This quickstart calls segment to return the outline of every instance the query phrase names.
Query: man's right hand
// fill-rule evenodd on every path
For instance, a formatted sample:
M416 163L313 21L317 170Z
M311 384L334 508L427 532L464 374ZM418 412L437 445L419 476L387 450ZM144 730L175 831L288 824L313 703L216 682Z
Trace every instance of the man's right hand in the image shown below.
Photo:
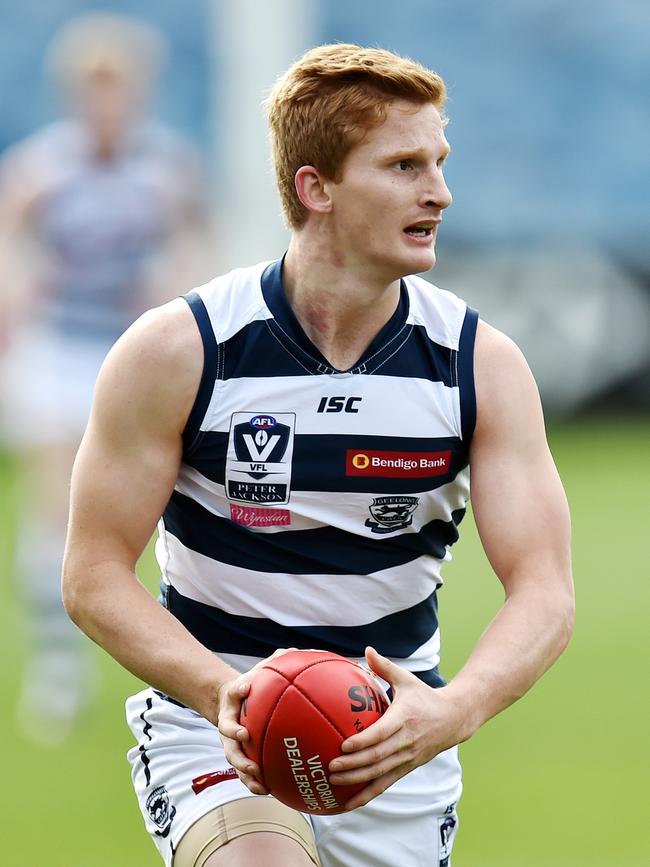
M246 756L242 744L250 738L248 731L240 722L241 708L250 690L250 684L255 672L271 660L296 648L277 649L272 655L261 661L248 671L221 685L218 695L219 710L218 715L218 727L224 746L226 758L231 766L236 770L241 780L252 793L263 795L270 793L261 780L261 770L258 765Z

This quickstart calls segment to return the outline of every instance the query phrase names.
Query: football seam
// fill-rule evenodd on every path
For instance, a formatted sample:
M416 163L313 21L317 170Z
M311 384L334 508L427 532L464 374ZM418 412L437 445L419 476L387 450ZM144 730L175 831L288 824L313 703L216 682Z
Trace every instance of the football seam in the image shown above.
M292 682L288 679L284 673L270 665L265 665L264 668L268 668L281 676L285 680L286 684L284 688L277 698L273 706L262 735L261 739L259 755L260 755L260 769L263 783L267 789L268 788L263 770L263 765L264 749L267 735L271 722L279 704L288 686L292 685Z
M272 720L277 710L278 706L288 687L292 684L283 674L275 669L271 669L282 676L286 682L286 684L284 688L277 698L273 706L262 735L261 739L259 755L260 755L260 770L264 787L268 788L263 770L263 765L264 749L268 731Z
M314 699L310 696L294 683L293 685L303 696L323 717L337 733L337 734L346 740L347 737L327 714L327 713L320 708L318 704L315 703Z
M345 740L348 736L344 734L328 715L314 702L312 698L291 680L284 673L273 666L268 664L264 666L281 676L286 681L286 685L284 689L277 698L273 706L262 736L260 746L260 756L261 760L260 765L263 765L264 749L268 731L279 705L281 700L289 686L293 686L312 706L328 723L337 734ZM341 660L326 659L322 660L315 660L301 669L296 676L298 676L308 669L317 665ZM350 665L356 666L357 664L350 660L345 660L350 662ZM266 781L262 771L263 782L266 787Z
M359 667L355 661L345 657L342 657L338 659L330 659L332 658L316 660L304 666L298 671L295 677L298 677L307 670L317 665L331 663L335 662L339 663L343 660L353 666ZM263 666L281 675L289 684L293 684L295 679L294 680L290 680L285 673L270 664Z
M270 665L266 665L265 668L269 668L284 678L288 685L292 685L314 707L336 732L341 737L345 739L349 736L344 733L340 729L327 714L322 708L317 705L312 698L297 685L294 680L289 680L285 673ZM325 659L315 660L299 670L295 677L298 677L307 670L317 665L338 662L342 660L329 658ZM274 708L269 718L264 734L261 751L263 756L264 742L266 738L266 733L280 701L286 690L286 686L278 698ZM357 663L344 657L341 657L352 666L358 667Z
M323 710L316 704L310 696L294 684L290 683L287 686L293 686L329 724L334 731L341 737L345 736ZM277 711L280 701L286 691L286 687L279 697L269 717L264 733L264 737L261 746L261 754L263 759L264 751L264 746L268 730L271 725L274 716Z

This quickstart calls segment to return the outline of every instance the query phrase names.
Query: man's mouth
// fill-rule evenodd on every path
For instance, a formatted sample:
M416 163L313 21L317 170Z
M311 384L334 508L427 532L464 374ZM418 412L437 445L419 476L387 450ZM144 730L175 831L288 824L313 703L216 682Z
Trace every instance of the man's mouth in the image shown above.
M436 224L435 222L422 222L406 227L403 231L407 234L413 237L418 237L422 238L426 237L430 237L433 233L434 228Z

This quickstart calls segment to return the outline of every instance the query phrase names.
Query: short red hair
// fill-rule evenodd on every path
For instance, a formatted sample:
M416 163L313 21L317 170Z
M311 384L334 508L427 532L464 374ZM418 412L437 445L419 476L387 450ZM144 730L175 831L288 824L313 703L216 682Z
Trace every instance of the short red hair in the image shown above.
M330 44L309 50L278 79L266 102L276 176L284 213L290 228L300 228L306 221L308 212L297 195L294 178L300 166L312 165L330 180L338 180L343 162L352 147L361 140L367 131L380 125L385 119L387 108L396 99L404 99L418 105L431 103L442 112L446 98L445 84L440 76L412 60L382 49L365 48L352 44Z

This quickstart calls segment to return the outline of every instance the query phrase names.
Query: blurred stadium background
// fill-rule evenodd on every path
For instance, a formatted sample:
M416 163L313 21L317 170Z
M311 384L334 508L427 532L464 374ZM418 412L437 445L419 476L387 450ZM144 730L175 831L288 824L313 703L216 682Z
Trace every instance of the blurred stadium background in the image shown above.
M169 42L169 58L157 107L159 116L196 140L210 174L215 226L214 271L279 253L285 240L269 164L260 101L275 75L310 44L338 40L380 45L409 55L442 73L450 88L448 136L454 149L447 176L456 201L446 220L433 281L462 295L521 344L539 381L549 422L549 438L573 508L578 609L576 636L566 655L528 697L490 724L463 748L466 786L454 867L646 867L650 862L650 837L647 827L650 702L647 671L650 560L647 543L650 511L650 108L650 6L646 0L526 0L413 0L403 8L384 0L205 0L21 1L0 0L0 152L58 114L53 94L41 73L44 51L54 31L75 14L94 9L137 15L159 27ZM16 580L10 568L21 483L10 455L0 453L0 698L2 864L60 867L155 867L158 858L141 827L124 755L131 742L122 713L122 699L139 685L99 651L99 701L72 743L57 750L37 749L15 730L12 713L25 644ZM445 645L444 672L454 674L499 603L499 593L469 519L441 596ZM155 571L150 552L142 562L142 578L155 591Z

